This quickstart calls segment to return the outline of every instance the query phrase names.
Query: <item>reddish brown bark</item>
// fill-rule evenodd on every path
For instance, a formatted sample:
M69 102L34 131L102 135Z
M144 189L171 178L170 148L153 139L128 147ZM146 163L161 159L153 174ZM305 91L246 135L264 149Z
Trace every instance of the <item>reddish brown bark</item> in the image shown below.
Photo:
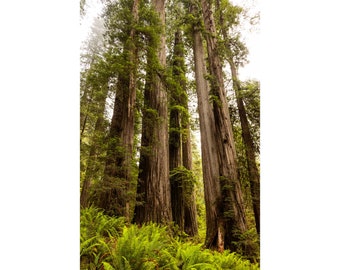
M188 111L188 97L186 91L187 86L185 76L184 47L181 30L178 29L175 34L173 61L172 65L173 69L173 82L170 86L170 130L169 134L170 166L170 172L175 169L183 169L192 170L192 159L191 146L190 127ZM183 177L170 177L171 187L172 213L174 221L179 227L180 231L185 231L188 235L193 236L198 233L197 214L194 185L191 179L187 179L188 175Z
M212 101L212 114L211 119L207 121L212 125L211 129L214 135L210 135L212 142L209 142L211 150L209 157L215 157L216 167L208 178L207 173L204 177L206 206L207 212L207 232L205 245L210 248L221 251L227 248L236 252L235 242L240 240L240 235L247 230L241 185L238 178L237 171L236 155L232 129L224 87L222 68L217 49L216 31L211 9L209 3L205 0L201 0L205 33L205 39L207 43L207 47L210 77L210 98ZM207 125L201 128L201 133L207 132ZM203 157L204 153L207 154L202 148L202 159L208 159ZM205 93L205 102L207 102L207 93ZM210 164L213 161L209 160Z
M254 214L257 233L260 234L260 177L258 169L256 164L255 153L255 149L249 127L246 111L243 100L240 94L241 87L238 78L237 71L237 67L233 59L238 55L233 55L232 49L229 42L229 37L225 27L225 19L220 12L219 21L221 26L221 32L224 39L225 46L229 52L227 58L227 60L230 66L233 84L234 91L235 91L237 106L241 124L242 132L242 137L244 144L246 152L246 156L251 190L253 209ZM216 7L220 10L220 0L216 0Z
M134 44L135 36L135 29L133 26L130 32L129 39L124 47L123 54L126 63L123 69L118 75L116 95L115 99L113 116L111 122L109 138L109 145L107 153L103 182L103 191L100 197L99 206L104 209L108 214L112 214L118 216L124 216L130 221L130 202L132 199L128 195L131 191L131 176L133 154L134 132L135 111L136 89L137 53L137 48ZM132 11L135 22L138 18L138 10L139 0L135 0L133 4Z
M164 83L159 76L163 71L154 67L152 50L149 50L148 55L147 79L144 92L144 105L142 125L142 145L140 155L140 162L139 166L140 170L138 178L137 195L137 204L135 210L135 222L139 224L149 222L164 223L168 223L172 221L170 188L169 175L169 160L168 137L168 122L167 95ZM160 35L160 41L156 49L157 58L161 67L165 67L166 58L165 55L165 35L164 31L165 17L165 0L153 0L152 4L161 22L163 31ZM153 39L148 42L154 43Z
M205 62L205 58L203 42L201 34L200 25L193 25L192 33L193 37L193 46L195 70L196 89L198 101L198 107L200 127L201 141L202 165L204 185L204 193L206 209L206 225L207 229L206 234L206 239L215 239L217 236L217 232L221 231L221 226L218 226L218 220L222 208L221 205L221 191L219 183L219 173L218 161L216 153L215 130L215 120L213 115L212 106L209 100L210 87L206 79L207 73ZM197 10L193 5L191 11L197 18L198 14Z

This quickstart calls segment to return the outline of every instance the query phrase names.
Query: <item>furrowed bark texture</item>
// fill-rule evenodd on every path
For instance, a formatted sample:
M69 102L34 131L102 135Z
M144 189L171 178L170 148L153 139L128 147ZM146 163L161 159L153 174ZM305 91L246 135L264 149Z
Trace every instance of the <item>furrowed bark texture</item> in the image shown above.
M108 214L112 214L118 216L124 216L130 221L130 199L128 195L131 190L132 175L131 174L132 166L134 135L135 107L136 95L137 48L134 44L135 34L135 30L132 26L129 37L131 42L127 41L123 51L126 65L118 77L113 117L112 118L109 137L109 147L107 153L103 182L103 191L100 197L99 206L105 210ZM135 0L132 7L134 21L138 20L138 10L139 0Z
M173 61L173 83L170 88L171 97L170 102L170 136L169 140L170 158L170 172L175 169L182 166L191 172L192 168L192 156L191 149L190 126L188 111L188 97L186 91L187 86L185 76L184 47L181 30L179 28L175 34ZM171 187L172 212L174 221L179 227L180 231L185 231L188 235L193 236L198 233L197 216L194 183L189 179L185 179L177 177L170 177Z
M180 32L176 30L174 45L173 78L175 81L171 88L170 95L170 121L169 144L169 168L170 172L178 167L182 166L182 158L181 143L182 139L181 120L181 112L178 107L180 104L180 96L182 91L183 82L176 82L179 78L180 73L180 57L181 57L179 48L180 36ZM174 177L170 178L171 190L171 196L172 214L174 222L178 225L180 230L183 231L184 229L184 197L183 182L182 178Z
M202 166L204 182L204 193L206 208L206 224L207 230L206 235L206 239L215 239L218 231L220 235L225 228L218 226L218 221L221 215L222 207L221 202L222 202L220 185L219 184L219 172L218 159L216 153L217 149L215 139L215 122L211 103L209 101L209 94L210 88L208 83L205 78L207 74L203 42L200 29L198 25L194 25L192 30L195 71L196 88L198 101L198 105L200 128L201 140ZM192 5L192 12L194 16L198 16L197 9Z
M207 45L208 58L210 74L211 96L213 107L214 129L215 147L218 165L218 179L214 179L214 184L219 186L219 194L221 196L217 202L221 207L217 214L217 221L214 222L215 232L211 230L207 231L206 246L222 251L225 247L235 252L237 248L234 243L240 241L240 234L244 233L247 229L241 186L238 178L237 171L236 155L232 129L225 92L223 78L222 67L217 49L216 29L212 12L209 3L205 0L201 0L202 9L205 32L205 38ZM208 207L212 203L208 202Z
M139 224L149 222L164 223L168 223L172 221L170 188L169 173L168 125L167 94L163 83L160 77L161 70L156 70L152 65L151 58L149 54L148 61L147 79L144 94L144 105L142 125L142 142L137 191L137 204L135 210L135 222ZM158 1L153 0L152 3L159 18L162 25L163 31L160 37L160 41L156 48L157 54L157 58L161 67L165 67L165 35L164 31L165 17L165 0Z
M237 71L237 67L233 59L232 50L230 46L228 34L225 27L223 27L225 24L225 19L220 12L219 19L220 25L222 26L221 31L222 35L224 39L225 47L229 49L230 53L229 57L226 58L230 66L233 84L233 87L235 92L238 110L241 124L242 132L242 138L245 146L249 177L250 177L250 183L252 199L253 210L254 214L257 233L260 234L260 175L256 164L255 153L255 149L252 137L250 132L249 125L245 108L243 100L240 94L240 84L238 78ZM216 0L216 6L219 10L221 7L220 0Z

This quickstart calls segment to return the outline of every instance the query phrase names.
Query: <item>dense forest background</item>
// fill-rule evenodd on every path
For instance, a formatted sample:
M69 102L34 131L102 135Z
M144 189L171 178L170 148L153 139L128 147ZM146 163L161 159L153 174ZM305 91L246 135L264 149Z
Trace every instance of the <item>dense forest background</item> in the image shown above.
M1 81L0 117L3 128L1 134L0 204L2 216L0 227L2 242L1 254L2 266L6 268L63 269L79 269L79 145L79 2L64 0L51 3L43 0L19 1L0 2L0 26L3 39L0 45L1 59L0 63ZM339 150L339 130L337 126L339 111L337 95L339 51L339 41L337 34L339 22L338 9L333 1L314 2L308 1L293 1L277 2L262 0L261 5L261 242L261 269L332 269L338 265L337 259L340 223L337 215L339 202L338 187L339 172L337 154ZM177 256L166 248L173 258Z
M81 269L223 269L227 268L248 269L256 267L260 260L260 158L260 85L258 81L240 81L238 73L239 67L246 64L248 51L242 37L242 27L258 27L259 13L249 17L247 10L228 1L155 1L125 0L121 1L103 1L103 12L94 22L93 31L86 43L81 59L80 109ZM119 218L124 218L126 229L131 230L135 224L139 226L165 226L171 238L168 249L176 250L171 241L178 241L182 244L200 244L202 255L205 248L222 253L226 250L240 256L245 260L238 264L235 258L230 259L230 264L219 260L217 254L203 258L197 250L185 250L186 255L174 253L167 263L153 243L155 235L150 236L145 246L153 245L148 254L133 252L133 241L120 243L126 231L112 236L106 222L118 222ZM84 0L81 4L81 12L86 13ZM254 264L246 266L246 259ZM101 233L102 227L108 228Z

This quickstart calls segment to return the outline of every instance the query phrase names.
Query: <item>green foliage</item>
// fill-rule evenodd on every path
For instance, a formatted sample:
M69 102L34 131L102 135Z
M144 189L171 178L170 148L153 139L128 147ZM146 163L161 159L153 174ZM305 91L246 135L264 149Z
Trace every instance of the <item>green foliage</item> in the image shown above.
M260 260L260 241L259 236L256 231L255 224L253 226L242 234L241 233L240 241L235 245L239 247L239 250L244 249L243 247L246 247L245 253L249 254L246 258L251 261L254 262L259 262Z
M171 255L166 249L166 245L170 244L170 239L165 227L161 227L154 224L144 225L140 228L135 225L130 226L129 228L125 228L122 236L118 239L115 254L115 259L113 265L115 269L157 269L165 266L170 267L171 264L174 264L174 260Z
M177 264L180 268L178 269L199 269L220 270L233 269L238 270L259 269L258 265L251 263L235 253L231 253L227 250L222 253L217 252L206 249L202 249L199 245L194 245L191 243L180 243L178 247L176 254Z
M256 270L260 268L255 264L252 264L237 254L226 251L223 253L214 252L207 249L202 249L201 245L188 241L184 242L174 238L167 227L154 224L150 224L139 227L135 225L125 226L124 219L106 216L99 210L93 207L81 210L81 236L80 241L81 269L128 270L142 269L149 270L159 269L170 270L209 269L213 270L217 269Z
M232 29L232 27L237 26L240 22L240 16L243 10L243 8L239 6L235 5L232 4L232 1L226 0L221 0L219 1L220 5L219 7L214 14L216 15L216 21L219 21L221 16L223 17L224 25L220 26L225 28L226 29Z
M116 218L112 218L106 215L100 210L92 206L88 208L82 209L81 208L80 225L81 231L81 235L84 239L88 239L94 236L108 237L112 237L117 238L121 235L125 222L123 217Z
M220 0L215 3L219 3L218 4L214 13L217 31L218 47L218 51L221 58L225 60L232 61L237 67L242 66L248 62L247 58L248 50L240 34L240 30L236 28L240 27L240 22L241 16L244 10L241 6L233 5L231 1L227 0Z
M212 252L212 253L214 257L215 265L218 266L214 269L219 269L224 270L228 269L239 270L255 270L260 269L258 265L259 264L251 264L248 260L244 260L241 256L236 254L237 253L231 253L227 250L222 253L214 252Z
M246 211L246 217L249 230L241 235L239 241L234 243L238 250L242 250L242 247L247 247L246 253L250 254L248 258L252 261L259 261L260 249L260 240L255 228L255 222L253 210L250 180L246 151L242 136L242 130L236 104L229 103L230 107L231 117L233 125L233 132L236 150L238 167L238 173L243 192ZM256 81L247 81L245 82L241 82L241 88L238 94L242 99L244 103L251 134L256 152L255 154L259 154L259 148L260 140L259 142L260 130L260 92L259 83ZM259 162L258 158L257 162Z
M80 92L81 96L80 101L80 137L81 141L80 146L80 158L81 166L80 168L81 184L86 177L91 183L91 185L99 179L104 169L103 157L106 149L105 138L106 138L109 125L109 120L106 116L106 99L110 96L111 92L108 87L110 81L115 79L115 75L119 66L117 63L117 57L108 53L104 53L102 57L96 56L93 57L93 61L87 69L81 72ZM92 193L92 188L89 193Z
M212 255L208 250L202 251L200 246L198 245L193 245L190 243L179 244L176 254L176 258L178 262L179 269L187 270L192 269L215 269L214 266L214 260Z
M137 26L136 24L136 29L139 34L144 38L142 39L146 39L150 42L154 42L154 44L156 44L160 41L159 37L163 30L159 17L153 6L150 5L143 1L140 3L139 16L139 21Z
M249 120L251 134L254 142L255 148L258 154L260 151L260 85L259 81L252 80L248 80L248 81L241 83L241 94L245 105L247 116L248 122Z
M102 139L107 134L108 120L103 125L106 130L95 133L95 123L99 116L99 101L106 97L107 85L115 85L118 76L124 75L129 68L138 67L138 88L141 89L158 75L171 91L170 99L188 99L181 84L187 84L185 63L192 60L192 54L188 59L188 49L182 44L176 46L177 53L169 58L172 65L165 74L164 67L160 65L157 54L161 34L164 30L157 15L149 1L140 1L138 21L134 21L131 11L133 0L121 0L119 1L108 1L104 15L107 30L106 37L111 45L108 52L101 55L93 56L93 64L81 74L81 124L85 123L81 139L81 174L83 179L88 162L91 145L96 145L96 156L105 157L105 144ZM97 209L91 207L81 211L80 255L83 269L259 269L234 253L214 253L190 242L181 242L172 238L164 228L151 224L139 228L135 226L125 227L124 219L107 216ZM233 5L227 0L220 0L221 5L214 10L219 42L219 52L225 59L232 58L238 66L246 61L247 49L235 29L238 25L241 8ZM173 8L167 13L166 36L170 55L173 48L174 31L181 30L188 34L192 29L192 25L202 28L202 18L186 12L193 1L166 1ZM205 207L202 181L200 161L196 160L196 169L194 173L181 167L171 171L170 176L173 181L182 181L187 195L196 188L200 233L203 239L205 227ZM242 96L245 103L253 137L258 143L260 122L259 103L259 85L255 82L242 84ZM146 107L142 114L148 117L144 125L157 126L160 120L157 110ZM252 228L241 236L241 242L235 244L240 246L249 241L257 245L256 231ZM123 48L138 47L138 62L132 64ZM189 119L189 114L186 108L178 103L169 104L170 111L176 110ZM241 162L240 176L243 180L247 178L246 164ZM210 96L210 101L219 106L221 101L213 92ZM114 151L121 156L125 151L117 142ZM100 166L95 166L98 172L94 179L97 183L102 171ZM141 97L137 98L139 111L145 104ZM132 29L136 30L135 40L128 39ZM244 149L238 153L238 160L244 159ZM215 80L210 74L205 77L214 85ZM142 146L143 151L152 152L153 148ZM227 29L227 35L222 39L222 29ZM136 126L136 142L141 128ZM179 128L175 129L169 131L181 132L185 136L184 131ZM224 18L224 24L218 24L220 17ZM183 37L183 42L190 41L190 37ZM241 141L239 140L236 147L242 149ZM122 181L114 180L115 185L120 185ZM84 10L84 0L79 3ZM96 162L104 164L102 158ZM235 136L237 141L241 137L239 132L239 137ZM142 92L136 92L141 96ZM138 173L136 169L135 179Z
M197 180L191 170L189 170L182 166L180 166L170 171L170 181L178 182L182 183L184 192L185 201L188 201L190 197L194 190L194 187L197 182Z
M220 97L217 95L210 93L209 97L209 101L215 106L215 105L219 107L223 106L222 105L222 103Z
M125 224L124 218L117 218L104 215L102 211L92 206L81 210L80 215L80 251L81 269L100 269L103 262L112 262L113 255L113 251L112 247L117 238L121 235Z
M142 58L147 59L147 63L144 67L146 72L146 81L152 81L153 76L157 75L159 76L163 76L164 68L159 62L158 55L158 47L160 43L160 38L164 30L163 26L157 13L152 5L146 1L141 1L140 3L138 24L135 25L136 33L139 38L137 44Z
M105 23L107 29L106 36L110 43L120 47L124 45L128 38L131 30L133 26L133 17L131 12L132 8L133 0L122 0L118 1L107 1L103 15Z

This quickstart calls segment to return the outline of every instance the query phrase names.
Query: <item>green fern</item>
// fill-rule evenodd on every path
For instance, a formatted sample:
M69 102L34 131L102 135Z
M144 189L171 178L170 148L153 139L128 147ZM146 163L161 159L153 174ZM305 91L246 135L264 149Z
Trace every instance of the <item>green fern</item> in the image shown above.
M170 267L173 263L173 258L166 248L170 243L170 239L166 231L166 228L153 224L145 225L139 228L135 225L130 226L129 228L125 228L122 235L117 242L114 268L124 270L127 264L133 269L155 269L164 267L166 264L169 269L175 269Z
M125 219L122 217L117 218L108 216L103 213L104 212L92 206L81 210L80 225L81 231L80 229L81 235L91 237L95 235L100 235L106 237L111 237L118 238L122 232L122 230L125 224Z
M103 263L113 263L113 258L114 246L117 238L121 235L125 222L123 218L110 217L106 215L99 209L92 207L81 210L80 223L80 257L82 269L103 269Z
M217 269L226 270L230 269L231 270L258 270L259 268L257 264L252 264L247 260L244 259L239 255L235 253L229 253L231 252L227 250L222 253L216 252L212 252L215 262L218 267Z
M176 258L178 260L178 264L177 264L180 268L181 269L185 270L194 269L215 269L214 261L213 258L212 254L204 250L201 250L201 247L198 245L193 245L190 243L184 243L179 246L177 251Z
M225 270L229 269L236 270L259 270L258 264L252 264L237 254L227 251L220 253L205 249L186 238L171 236L167 227L154 224L144 225L140 227L133 225L126 227L123 219L108 216L98 209L90 207L81 211L80 251L81 259L81 269L88 270L96 269L113 270L152 270L156 269L163 270Z
M85 240L81 238L80 251L80 256L84 256L94 254L92 253L96 252L96 248L99 244L100 245L97 241L96 242L97 236L93 236L95 237L90 238L86 240Z

